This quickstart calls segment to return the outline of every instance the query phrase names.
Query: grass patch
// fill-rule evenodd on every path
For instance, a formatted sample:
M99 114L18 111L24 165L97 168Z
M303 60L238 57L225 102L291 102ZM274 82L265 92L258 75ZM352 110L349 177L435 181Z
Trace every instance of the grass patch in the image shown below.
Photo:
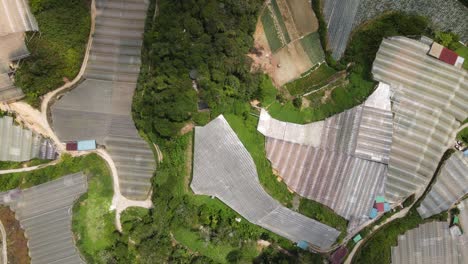
M84 56L90 29L90 1L82 0L71 0L67 1L57 0L49 0L47 1L37 0L30 1L31 9L38 22L40 33L28 33L28 39L33 38L26 44L32 55L22 62L19 69L16 74L15 84L23 90L27 102L36 107L40 104L40 96L64 84L64 78L71 80L77 75L80 69Z
M325 56L324 52L320 43L320 36L318 32L313 32L299 40L303 48L307 54L312 64L313 65L314 65L323 61L324 61L325 57Z
M273 8L273 10L281 28L281 30L286 41L286 43L290 43L291 41L291 40L281 13L278 5L276 0L271 0L271 4Z
M262 25L269 45L272 52L275 52L283 46L281 39L279 38L279 34L280 34L276 29L273 18L271 13L268 9L264 9L263 13L261 17Z
M196 251L205 256L207 256L213 260L217 263L227 263L226 256L236 248L230 246L226 244L222 245L215 245L211 243L203 241L200 237L197 232L193 232L185 228L180 227L172 232L176 241L193 250Z
M254 160L261 184L270 195L284 205L288 207L292 207L292 200L294 195L288 191L286 184L276 181L277 177L273 174L270 162L266 159L265 142L265 137L256 130L258 121L256 117L249 115L242 117L232 114L228 114L224 116L250 154Z
M50 162L51 162L51 160L33 159L32 160L24 162L3 161L0 161L0 170L4 170L17 169L27 167L31 167L36 166Z
M457 139L462 141L466 144L468 144L468 127L466 127L457 134Z
M322 223L330 226L335 228L341 232L338 238L337 242L340 243L347 233L347 227L348 221L334 212L333 210L315 201L302 198L300 201L299 212L304 215L316 220Z
M289 91L291 95L302 95L308 92L314 91L327 84L327 82L336 72L335 70L324 63L322 64L316 69L302 77L292 82L285 85L285 88Z
M73 209L73 230L77 238L77 245L81 253L85 256L88 263L104 263L105 261L99 253L113 244L113 239L115 211L109 211L113 195L113 186L111 174L104 160L95 157L90 165L95 166L93 174L88 181L88 192L77 201Z
M468 70L468 47L464 46L463 46L459 48L454 51L460 56L464 58L465 60L463 64L463 68L466 70Z
M91 154L86 156L72 157L69 155L63 155L60 162L54 166L50 166L40 169L28 172L5 174L0 177L0 191L5 191L17 188L24 189L56 179L68 174L75 173L82 171L88 175L100 175L104 169L102 167L104 163L97 154Z

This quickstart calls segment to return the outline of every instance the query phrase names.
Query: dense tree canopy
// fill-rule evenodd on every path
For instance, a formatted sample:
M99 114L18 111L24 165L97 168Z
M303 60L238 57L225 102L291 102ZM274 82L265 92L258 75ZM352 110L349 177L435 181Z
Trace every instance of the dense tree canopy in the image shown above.
M250 73L250 61L246 55L253 44L252 36L255 29L257 14L262 1L236 0L217 1L213 0L186 0L170 1L159 1L159 12L154 21L148 24L147 34L145 35L143 57L145 66L142 70L139 88L134 105L138 119L153 122L141 122L140 125L147 131L155 132L161 136L168 137L176 135L185 122L191 118L193 113L197 111L197 103L199 99L204 101L211 107L218 107L228 102L230 98L249 99L258 93L258 78ZM196 70L197 74L198 93L193 87L189 74L191 70Z

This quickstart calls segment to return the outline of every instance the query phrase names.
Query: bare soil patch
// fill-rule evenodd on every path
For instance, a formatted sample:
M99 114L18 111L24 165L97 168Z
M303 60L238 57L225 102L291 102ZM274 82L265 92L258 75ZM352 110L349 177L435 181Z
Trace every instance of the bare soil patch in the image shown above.
M0 206L0 220L3 224L6 230L7 234L7 247L8 263L30 263L30 259L28 254L27 239L25 238L24 231L21 227L19 221L17 221L15 217L15 213L8 208L9 207Z
M294 41L283 48L275 54L273 56L275 62L277 62L276 69L271 77L278 86L281 86L288 82L294 80L299 77L313 66L307 54L304 50L300 42L301 41Z
M295 40L301 37L296 27L295 22L293 18L293 16L289 9L288 5L285 0L276 0L277 3L287 30L291 40Z
M193 130L195 125L194 124L193 122L189 122L183 127L182 128L180 132L181 135L184 135L189 132Z
M304 36L310 33L318 31L318 21L315 14L312 9L311 3L307 0L277 0L279 6L281 2L285 2L289 8L293 20L296 28L300 36Z

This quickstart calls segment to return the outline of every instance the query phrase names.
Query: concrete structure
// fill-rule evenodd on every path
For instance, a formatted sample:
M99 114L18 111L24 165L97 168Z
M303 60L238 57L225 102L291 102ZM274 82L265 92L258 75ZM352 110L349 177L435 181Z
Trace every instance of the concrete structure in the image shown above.
M193 179L190 186L195 193L213 196L218 198L249 221L296 242L305 241L313 247L323 250L329 249L339 235L339 231L312 219L308 218L285 207L268 195L262 187L259 181L254 161L237 136L223 116L219 116L204 127L195 127L195 133L193 175Z

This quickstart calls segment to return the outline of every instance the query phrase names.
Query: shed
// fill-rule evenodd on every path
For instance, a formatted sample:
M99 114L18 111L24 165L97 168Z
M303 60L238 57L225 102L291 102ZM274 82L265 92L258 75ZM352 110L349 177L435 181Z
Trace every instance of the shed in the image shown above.
M378 212L384 212L384 203L377 203L375 204L375 208L376 208Z
M370 211L369 217L372 219L376 218L378 214L378 210L376 208L372 208L371 213Z
M77 144L77 150L81 151L94 150L96 149L96 141L94 140L84 140L82 141L78 141Z
M439 59L442 61L452 65L456 65L455 64L458 58L458 55L453 51L449 50L449 49L444 47L440 55Z
M466 150L465 149L463 153L465 157L468 157L468 149L467 149Z
M362 241L362 238L360 234L356 235L353 239L354 242L356 243L360 241L361 239Z
M69 151L76 151L78 147L77 142L73 141L74 142L67 142L66 145L66 150Z
M382 196L376 196L375 201L377 203L384 203L385 202L385 198Z
M390 204L386 202L384 204L384 212L389 212L391 209Z
M309 246L309 245L306 241L302 240L297 243L297 247L302 248L300 249L307 250Z
M330 262L333 264L339 264L343 263L344 259L348 252L347 248L343 246L342 246L336 250L331 256L330 258Z
M459 217L455 215L453 219L453 224L459 224Z

